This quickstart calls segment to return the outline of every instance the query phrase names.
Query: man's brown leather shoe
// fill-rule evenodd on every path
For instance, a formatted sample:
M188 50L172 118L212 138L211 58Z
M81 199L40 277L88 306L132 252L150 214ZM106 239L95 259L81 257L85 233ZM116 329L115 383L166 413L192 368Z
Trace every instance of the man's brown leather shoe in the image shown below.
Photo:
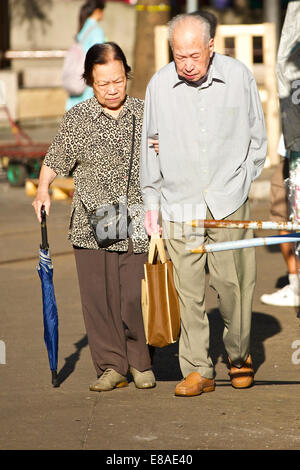
M215 384L213 379L209 379L201 376L201 374L197 372L192 372L183 380L176 386L175 391L175 396L194 396L199 395L202 393L210 392L215 390Z
M244 363L241 368L235 367L229 357L230 369L229 373L231 380L232 386L235 388L247 388L253 385L254 377L254 371L252 367L252 362L250 354L247 359Z

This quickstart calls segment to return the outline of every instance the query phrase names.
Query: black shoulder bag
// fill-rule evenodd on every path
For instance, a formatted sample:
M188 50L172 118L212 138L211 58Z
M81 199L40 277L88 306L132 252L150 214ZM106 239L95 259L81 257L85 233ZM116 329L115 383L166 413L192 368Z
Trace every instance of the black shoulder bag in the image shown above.
M88 213L88 220L94 234L96 240L100 248L106 248L113 244L122 240L126 240L131 234L131 219L128 212L127 203L130 179L133 161L135 138L135 116L133 116L133 131L131 153L126 193L126 199L125 203L119 202L110 204L102 205L92 212Z

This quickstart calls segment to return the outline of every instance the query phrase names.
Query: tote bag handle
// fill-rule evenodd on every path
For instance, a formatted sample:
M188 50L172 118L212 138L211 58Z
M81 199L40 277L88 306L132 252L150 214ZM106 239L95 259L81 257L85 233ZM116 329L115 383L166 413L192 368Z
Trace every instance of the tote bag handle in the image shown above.
M151 235L149 250L148 259L148 263L151 264L155 264L155 259L158 253L161 263L166 263L167 259L163 241L159 234L157 233L156 233Z

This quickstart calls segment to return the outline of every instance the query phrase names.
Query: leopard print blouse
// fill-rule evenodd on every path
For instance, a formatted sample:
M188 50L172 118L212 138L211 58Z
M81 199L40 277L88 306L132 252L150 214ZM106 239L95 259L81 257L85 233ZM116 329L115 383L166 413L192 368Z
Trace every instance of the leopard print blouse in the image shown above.
M119 115L116 119L106 112L95 97L74 106L64 116L57 134L50 146L44 160L44 164L52 169L58 174L68 176L71 172L74 179L75 190L72 202L70 223L68 237L72 244L83 248L100 249L94 237L93 232L88 223L87 210L92 211L102 204L115 203L125 198L131 153L133 124L133 114L136 118L135 145L128 195L128 209L132 220L133 230L132 236L133 250L136 253L148 252L148 238L144 228L144 212L139 179L139 160L144 101L128 96ZM117 242L106 249L110 251L128 251L129 239L128 239Z

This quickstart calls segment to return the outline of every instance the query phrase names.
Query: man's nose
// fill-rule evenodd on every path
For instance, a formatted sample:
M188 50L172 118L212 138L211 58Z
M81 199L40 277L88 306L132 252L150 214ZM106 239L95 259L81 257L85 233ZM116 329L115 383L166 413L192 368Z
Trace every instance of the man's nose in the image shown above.
M189 58L187 58L185 64L185 68L187 71L191 71L193 68L193 60Z

